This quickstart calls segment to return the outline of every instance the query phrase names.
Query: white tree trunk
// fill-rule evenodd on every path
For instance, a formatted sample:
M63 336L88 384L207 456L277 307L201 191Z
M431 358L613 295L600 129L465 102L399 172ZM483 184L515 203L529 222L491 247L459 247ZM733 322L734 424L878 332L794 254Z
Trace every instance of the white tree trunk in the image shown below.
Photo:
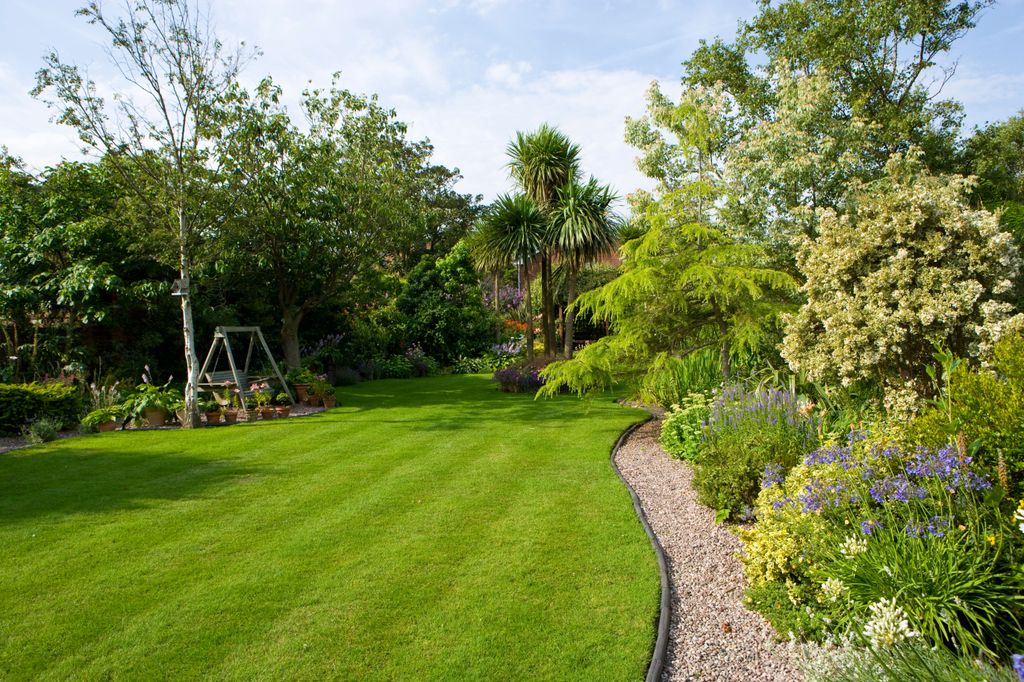
M184 211L179 208L180 270L180 275L183 281L189 283L188 288L181 297L181 303L183 319L183 331L186 374L186 384L184 393L185 401L185 413L182 426L186 428L194 428L198 426L197 391L199 365L195 347L195 337L190 296L191 284L190 273L191 269L190 260L187 253L188 240L186 219Z

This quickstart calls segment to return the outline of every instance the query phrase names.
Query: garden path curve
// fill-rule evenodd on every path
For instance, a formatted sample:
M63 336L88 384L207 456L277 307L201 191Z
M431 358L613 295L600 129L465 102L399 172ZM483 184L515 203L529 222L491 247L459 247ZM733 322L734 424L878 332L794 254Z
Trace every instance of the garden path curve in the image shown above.
M739 681L748 682L802 679L790 658L788 647L775 643L774 631L764 618L744 607L744 578L741 565L736 556L742 543L727 527L715 523L714 512L700 504L692 484L692 470L689 465L668 456L658 442L661 420L654 420L636 429L619 448L615 456L617 466L640 499L645 514L666 554L671 588L671 620L667 659L662 680Z

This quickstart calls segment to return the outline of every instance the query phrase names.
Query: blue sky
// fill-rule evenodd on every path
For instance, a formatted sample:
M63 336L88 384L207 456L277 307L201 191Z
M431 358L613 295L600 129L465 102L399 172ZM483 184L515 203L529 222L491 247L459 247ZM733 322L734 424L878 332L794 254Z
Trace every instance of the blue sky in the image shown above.
M504 147L517 129L531 129L545 120L559 126L582 146L585 169L624 193L649 185L633 167L634 150L623 142L623 117L643 113L645 88L655 79L674 97L683 61L704 37L733 36L738 22L755 14L753 0L619 2L479 0L362 0L210 0L216 31L228 43L244 40L259 47L264 54L246 69L244 79L253 82L270 73L294 102L309 80L325 86L334 70L343 72L342 85L358 92L375 92L410 125L412 135L433 140L437 161L460 168L465 177L459 189L491 197L509 187L504 167ZM66 60L87 64L101 86L115 79L105 67L99 33L73 14L81 0L0 0L0 143L36 170L65 157L79 157L76 135L49 122L49 112L27 94L45 52L56 47ZM968 126L1005 118L1024 108L1024 0L1004 0L986 11L975 30L957 44L950 58L959 61L957 74L943 92L965 103ZM105 0L112 10L120 0Z

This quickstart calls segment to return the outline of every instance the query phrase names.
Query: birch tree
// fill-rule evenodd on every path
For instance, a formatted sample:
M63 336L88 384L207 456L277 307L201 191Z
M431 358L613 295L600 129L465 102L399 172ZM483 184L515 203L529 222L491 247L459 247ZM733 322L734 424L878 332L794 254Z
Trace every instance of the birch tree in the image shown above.
M173 255L186 290L180 298L186 375L186 428L195 427L198 372L191 303L187 288L201 241L212 229L206 208L213 189L208 164L210 141L216 134L216 112L221 93L233 82L247 57L243 46L229 52L215 36L208 16L197 0L125 0L117 15L109 13L102 2L90 2L77 13L109 40L106 55L120 77L108 102L85 68L63 60L55 50L46 56L32 93L55 110L55 121L75 128L87 148L105 154L146 208L155 230L167 232L176 248Z

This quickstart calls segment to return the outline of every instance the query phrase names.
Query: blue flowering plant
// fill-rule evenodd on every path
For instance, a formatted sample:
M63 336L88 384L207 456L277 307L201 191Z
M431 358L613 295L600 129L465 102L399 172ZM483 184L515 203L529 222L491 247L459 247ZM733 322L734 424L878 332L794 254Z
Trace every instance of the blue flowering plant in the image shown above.
M768 464L762 473L763 492L758 502L764 516L747 539L748 569L761 567L754 577L766 578L762 560L752 556L750 550L780 526L787 532L806 517L815 531L801 536L784 570L770 577L818 590L812 607L835 634L865 636L875 632L868 627L883 602L905 614L906 631L888 633L888 639L923 637L928 643L995 659L1024 644L1024 600L1019 573L1022 535L1000 509L1001 489L974 468L972 458L957 445L903 447L869 439L863 431L852 430L845 442L828 444L812 452L784 479L779 469Z
M747 517L760 489L764 472L769 468L781 475L799 462L804 454L815 449L819 441L819 426L810 406L793 391L762 388L750 390L740 385L728 385L719 391L709 408L707 418L702 425L703 440L697 453L694 484L703 503L718 510L727 510L731 518Z

